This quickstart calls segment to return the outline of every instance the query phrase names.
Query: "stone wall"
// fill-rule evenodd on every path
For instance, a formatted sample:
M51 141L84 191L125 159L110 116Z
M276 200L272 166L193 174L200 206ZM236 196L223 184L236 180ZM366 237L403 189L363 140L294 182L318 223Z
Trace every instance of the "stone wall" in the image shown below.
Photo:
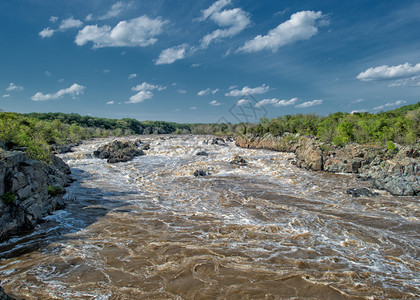
M64 205L63 196L64 187L70 182L70 169L59 157L54 157L51 165L47 165L35 160L28 159L25 153L20 151L7 151L0 149L0 240L4 239L11 235L23 230L32 228L41 221L49 213Z

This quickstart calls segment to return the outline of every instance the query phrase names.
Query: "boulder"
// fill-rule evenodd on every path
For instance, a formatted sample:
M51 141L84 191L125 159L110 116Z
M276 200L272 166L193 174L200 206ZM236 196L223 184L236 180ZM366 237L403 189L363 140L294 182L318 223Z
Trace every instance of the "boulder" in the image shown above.
M93 153L94 156L103 159L107 159L107 162L110 163L124 162L128 161L137 156L145 155L144 151L138 148L142 145L138 141L119 141L117 140L110 143L100 147L95 151ZM149 144L142 144L147 145Z
M201 152L197 152L196 155L199 156L208 156L209 154L208 153L204 151L199 151Z
M348 194L352 196L353 197L361 197L361 196L365 197L369 197L378 195L378 193L375 193L366 188L351 188L346 191L346 194Z
M193 175L196 177L202 177L207 176L212 174L208 171L204 170L197 170L195 171L194 171Z
M0 300L14 300L16 299L6 294L3 288L0 285Z
M231 164L242 166L248 165L247 164L248 162L242 157L238 155L234 156L230 163Z

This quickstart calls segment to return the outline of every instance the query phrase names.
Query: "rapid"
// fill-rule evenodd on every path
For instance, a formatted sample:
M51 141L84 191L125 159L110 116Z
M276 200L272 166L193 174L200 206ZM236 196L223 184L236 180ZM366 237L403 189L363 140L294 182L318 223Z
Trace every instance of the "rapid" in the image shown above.
M19 298L32 299L371 299L415 299L420 297L420 197L396 197L380 190L378 196L353 198L345 193L348 188L368 186L351 175L307 171L292 164L295 154L238 148L232 141L225 146L205 144L203 136L141 136L142 140L151 144L146 154L128 162L112 164L92 156L92 152L113 139L98 139L85 142L70 152L61 156L71 168L75 182L67 188L66 207L53 213L33 231L13 238L0 244L0 281L6 291ZM236 154L249 161L244 167L229 163ZM211 175L200 177L192 176L195 170L207 170ZM198 151L206 151L209 156L196 156Z

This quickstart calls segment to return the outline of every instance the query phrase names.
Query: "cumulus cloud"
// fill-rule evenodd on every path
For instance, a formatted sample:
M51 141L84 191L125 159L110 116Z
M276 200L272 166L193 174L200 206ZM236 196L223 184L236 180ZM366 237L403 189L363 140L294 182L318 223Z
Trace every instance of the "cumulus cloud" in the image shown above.
M192 110L196 110L198 108L194 106L193 106L188 109Z
M395 102L387 103L383 105L375 107L374 106L374 110L380 110L386 108L394 107L395 106L399 106L404 104L407 102L404 100L398 100Z
M208 88L203 90L202 90L197 93L197 95L202 96L210 94L214 94L213 95L217 93L219 91L218 87L217 89L212 89Z
M139 91L154 90L158 90L160 91L166 89L166 87L164 86L159 85L155 85L145 82L143 82L143 83L136 86L131 89L134 91Z
M49 20L51 23L56 23L58 21L58 17L54 16L51 16Z
M13 83L9 83L9 85L6 89L6 91L18 91L23 90L23 87L22 86L18 86Z
M213 106L219 106L224 104L225 103L221 103L215 100L212 101L208 103Z
M3 96L1 97L5 98L10 97L10 94L3 94Z
M176 91L180 94L186 94L187 92L188 91L181 89L179 89Z
M368 111L366 109L362 109L360 110L355 110L351 111L351 114L360 113L364 113Z
M136 75L138 74L133 73L131 74L129 74L128 79L132 79L138 76Z
M130 100L125 103L137 103L142 102L145 100L150 99L153 97L153 93L150 91L139 91L139 92L131 97L130 96Z
M104 20L116 17L120 15L124 10L127 10L133 6L131 2L126 3L119 1L112 5L111 9L105 14L101 16L100 16L96 19L103 20Z
M102 26L94 25L85 26L82 30L79 31L75 39L75 43L80 46L82 46L89 42L93 42L93 48L114 47L134 47L138 46L143 47L154 44L158 40L154 37L162 33L163 27L167 22L159 18L151 19L146 15L126 21L121 21L113 28L107 25Z
M68 88L62 89L57 92L53 94L44 94L40 92L38 92L33 96L30 98L34 101L42 101L53 100L61 98L66 95L70 95L74 98L78 95L83 94L86 87L75 83Z
M114 104L114 101L109 101L105 104L110 105Z
M48 27L46 28L44 28L40 33L39 31L39 35L43 38L48 38L52 37L55 31L56 30L51 29Z
M152 90L156 90L160 91L166 89L166 87L159 85L155 85L145 82L142 83L132 88L133 91L137 91L138 93L132 96L129 101L125 102L128 103L137 103L145 101L143 100L151 99L153 96Z
M250 100L242 99L241 99L237 101L236 104L236 105L240 106L250 103Z
M83 24L83 22L79 20L75 19L72 17L69 18L62 21L59 27L59 30L64 31L68 29L81 27Z
M258 35L253 39L246 42L243 46L238 49L238 52L247 52L249 53L264 50L270 50L275 53L280 47L299 41L309 39L318 33L318 27L326 22L319 22L325 19L321 11L316 12L314 11L302 11L291 15L290 19L283 23L282 23L275 28L269 31L267 35Z
M223 38L234 36L242 31L250 24L250 20L248 15L246 12L239 8L230 9L226 10L222 10L225 6L231 4L231 0L219 0L214 3L208 8L202 11L202 16L199 20L204 21L210 19L216 23L220 27L225 29L218 29L208 34L203 37L200 44L201 48L206 48L214 41L218 41Z
M166 49L161 52L158 58L155 62L156 65L167 64L171 64L178 60L185 58L187 54L188 46L186 43Z
M367 69L356 76L356 78L362 81L369 81L388 80L392 80L411 77L420 74L420 62L414 66L408 63L404 63L406 64L401 64L396 66L392 66L384 65Z
M225 94L225 96L234 96L236 97L250 95L261 94L265 93L269 90L269 86L264 84L258 87L252 88L251 88L247 86L243 87L242 90L234 89L230 91L231 92Z
M298 98L293 98L289 100L278 100L277 98L273 98L271 99L264 99L258 102L257 102L255 106L258 107L266 105L271 104L274 106L289 106L294 104L297 102Z
M306 108L315 106L320 105L323 103L323 100L314 100L312 101L308 101L295 106L297 108Z

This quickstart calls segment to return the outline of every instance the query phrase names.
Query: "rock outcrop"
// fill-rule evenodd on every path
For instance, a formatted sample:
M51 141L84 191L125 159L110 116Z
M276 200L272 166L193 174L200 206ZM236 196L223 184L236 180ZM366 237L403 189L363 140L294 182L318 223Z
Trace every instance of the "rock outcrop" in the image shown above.
M0 150L0 240L5 238L10 235L25 229L30 229L40 222L49 213L64 205L63 199L64 187L68 185L71 180L70 175L70 168L59 158L54 156L51 165L45 164L35 160L28 159L24 152L16 151L8 151Z
M110 163L125 162L130 160L137 156L145 155L145 152L142 150L146 150L150 149L150 144L143 143L139 140L133 141L121 141L115 140L115 141L100 147L95 151L93 153L94 156L103 159L107 159L107 162Z
M338 173L353 173L358 174L358 178L362 180L367 180L371 182L374 188L386 190L392 194L404 196L420 194L420 152L418 148L409 146L401 147L397 154L387 150L385 147L373 146L368 146L352 143L342 147L338 147L327 143L323 143L314 137L301 136L286 133L283 136L277 137L267 134L261 137L247 136L238 137L235 145L246 148L259 148L285 152L294 152L296 155L296 165L303 168L318 171L324 171Z
M0 300L14 300L16 299L12 297L7 295L2 287L0 285Z

